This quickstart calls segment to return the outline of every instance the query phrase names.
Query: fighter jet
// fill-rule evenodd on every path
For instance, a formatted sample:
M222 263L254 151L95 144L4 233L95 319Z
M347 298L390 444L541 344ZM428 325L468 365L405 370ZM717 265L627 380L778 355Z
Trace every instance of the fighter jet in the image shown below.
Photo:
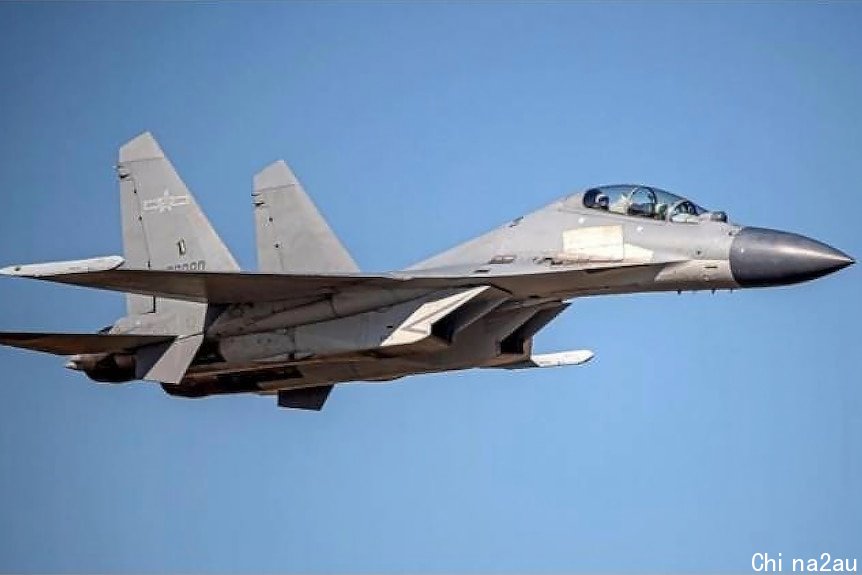
M2 274L126 293L127 315L95 334L0 332L1 344L70 357L65 367L81 371L97 382L119 383L140 380L156 382L171 396L201 397L219 394L250 393L276 396L278 406L320 410L335 384L357 381L384 382L414 374L478 368L523 369L582 364L594 356L588 349L535 355L532 338L578 297L611 294L736 289L794 284L823 276L855 263L851 257L823 243L791 233L730 223L725 212L708 210L686 198L648 185L610 185L575 193L404 270L385 273L362 273L283 160L273 163L254 176L253 199L259 271L242 271L153 137L146 132L120 147L118 168L124 256L12 266L0 270Z

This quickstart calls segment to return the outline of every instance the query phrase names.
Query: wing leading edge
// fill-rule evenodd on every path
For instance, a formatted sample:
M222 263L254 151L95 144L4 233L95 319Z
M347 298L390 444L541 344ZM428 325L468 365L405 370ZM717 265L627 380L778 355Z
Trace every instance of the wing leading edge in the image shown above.
M597 272L614 273L623 269L644 268L654 264L587 263L562 270L535 269L506 274L441 275L430 273L399 272L387 274L280 274L245 272L206 272L139 269L124 269L122 257L112 257L74 261L72 266L64 262L10 266L0 270L0 274L114 291L187 301L217 304L228 304L281 301L293 299L323 297L348 289L433 289L467 287L489 285L515 294L526 281L533 284L546 278L558 280L564 278L571 286Z

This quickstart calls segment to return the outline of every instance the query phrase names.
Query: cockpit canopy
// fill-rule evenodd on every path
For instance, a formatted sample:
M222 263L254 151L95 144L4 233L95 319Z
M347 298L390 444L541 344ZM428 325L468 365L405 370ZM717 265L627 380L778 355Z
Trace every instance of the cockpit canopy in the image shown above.
M687 199L657 188L639 185L609 185L590 189L583 194L583 203L585 207L623 215L642 217L664 221L695 223L701 221L704 215L711 213ZM708 219L726 219L725 214L715 213L718 217Z

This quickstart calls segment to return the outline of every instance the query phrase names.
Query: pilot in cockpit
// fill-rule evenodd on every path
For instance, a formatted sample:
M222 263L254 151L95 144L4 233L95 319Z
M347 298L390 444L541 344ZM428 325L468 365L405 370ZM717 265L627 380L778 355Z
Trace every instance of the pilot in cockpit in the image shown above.
M698 213L698 209L691 201L684 200L677 203L672 210L669 221L681 223L695 223L699 221Z
M595 201L595 206L599 209L607 211L609 208L609 198L605 193L601 193L596 196Z

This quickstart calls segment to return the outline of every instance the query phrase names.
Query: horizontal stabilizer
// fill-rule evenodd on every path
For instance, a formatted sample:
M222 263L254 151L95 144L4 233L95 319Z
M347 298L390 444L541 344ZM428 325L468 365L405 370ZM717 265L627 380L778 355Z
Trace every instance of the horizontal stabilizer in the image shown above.
M533 368L556 367L574 365L580 365L589 361L594 357L594 353L589 350L574 350L554 353L533 355L526 361L499 366L508 369L522 369Z
M330 385L327 386L295 389L291 390L282 390L278 391L277 402L279 407L309 410L320 411L334 386Z
M116 353L134 350L138 348L150 345L168 342L174 339L173 336L155 335L124 335L102 334L73 334L0 332L0 345L3 345L61 355L68 355L102 353Z

